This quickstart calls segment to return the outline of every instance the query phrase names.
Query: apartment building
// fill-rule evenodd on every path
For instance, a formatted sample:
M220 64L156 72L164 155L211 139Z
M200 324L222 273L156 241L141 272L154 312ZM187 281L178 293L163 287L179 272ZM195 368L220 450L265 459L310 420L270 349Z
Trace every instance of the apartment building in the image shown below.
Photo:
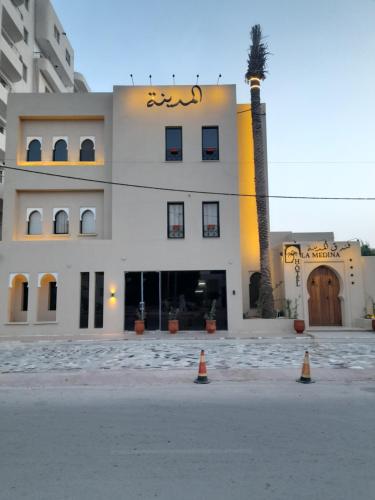
M133 330L137 309L142 306L146 309L148 330L166 330L171 307L179 309L180 330L204 330L204 316L216 302L217 329L237 331L245 328L243 318L249 311L249 277L260 268L255 199L235 196L240 192L254 192L254 172L250 105L237 105L235 85L192 86L117 86L112 93L60 94L14 94L9 97L8 116L9 131L6 164L26 171L6 171L6 181L3 186L4 213L0 254L0 322L2 335L78 334L94 332L112 333Z
M1 25L0 46L0 160L4 160L5 150L8 93L26 92L49 93L87 92L89 88L82 74L74 72L74 52L67 35L54 9L50 0L0 0L0 21Z

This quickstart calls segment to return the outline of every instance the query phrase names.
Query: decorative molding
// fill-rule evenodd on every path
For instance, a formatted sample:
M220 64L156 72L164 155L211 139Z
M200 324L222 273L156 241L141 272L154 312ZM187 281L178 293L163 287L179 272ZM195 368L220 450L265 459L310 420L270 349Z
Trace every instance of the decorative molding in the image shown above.
M41 208L27 208L26 213L26 222L29 222L30 215L34 212L36 211L40 213L41 217L41 221L43 221L43 209Z
M80 210L80 221L82 221L82 216L85 211L90 210L94 215L94 220L96 220L96 208L94 207L81 207Z
M66 212L68 217L68 222L69 220L69 208L65 208L63 207L61 208L54 208L53 211L53 220L54 222L56 218L56 214L60 211L64 211Z
M8 286L9 288L13 288L13 282L15 277L18 276L22 276L26 279L27 283L30 283L30 275L31 274L22 272L19 272L15 273L10 273L9 276Z
M53 276L54 277L56 282L56 286L58 286L58 273L54 272L45 272L41 273L38 273L38 283L37 285L39 289L41 286L41 282L44 276L49 275Z
M30 143L34 140L38 140L40 142L41 146L42 149L43 140L42 142L42 137L31 137L31 136L26 138L26 148L28 151Z

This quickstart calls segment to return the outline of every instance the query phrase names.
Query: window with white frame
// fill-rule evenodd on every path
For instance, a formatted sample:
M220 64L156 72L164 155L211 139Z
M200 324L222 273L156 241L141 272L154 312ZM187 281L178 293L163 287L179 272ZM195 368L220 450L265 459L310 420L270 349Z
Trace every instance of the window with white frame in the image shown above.
M64 161L68 161L68 147L67 140L64 138L60 138L55 141L54 145L53 156L53 161L57 161L61 162Z
M203 232L203 237L206 238L212 238L212 237L216 238L220 236L219 213L219 202L203 202L202 205Z
M184 238L185 234L184 221L184 202L169 202L168 205L168 238L175 239Z
M27 234L32 235L37 235L42 234L42 209L28 209L27 212Z
M42 143L41 138L29 138L27 139L28 143L26 159L26 160L30 162L31 161L41 161L41 159L42 149L41 151Z
M65 208L63 209L54 209L54 218L53 222L54 230L54 234L69 234L69 210Z
M95 234L96 230L96 212L95 208L81 208L80 211L80 233L83 234Z
M94 140L91 138L81 138L80 157L80 161L95 161L95 147Z

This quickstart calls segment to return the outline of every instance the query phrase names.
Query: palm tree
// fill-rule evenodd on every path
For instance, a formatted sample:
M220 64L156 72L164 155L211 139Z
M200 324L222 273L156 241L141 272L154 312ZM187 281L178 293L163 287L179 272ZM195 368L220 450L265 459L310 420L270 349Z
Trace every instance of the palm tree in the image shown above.
M247 71L245 77L250 86L251 99L252 129L254 148L255 178L256 199L260 253L260 268L261 276L259 298L259 307L262 318L270 318L274 317L274 305L270 265L269 232L268 192L267 177L267 168L265 150L266 145L265 138L265 128L260 98L260 82L266 78L266 65L268 53L267 46L262 40L262 34L260 25L253 25L251 32L251 46L249 51Z

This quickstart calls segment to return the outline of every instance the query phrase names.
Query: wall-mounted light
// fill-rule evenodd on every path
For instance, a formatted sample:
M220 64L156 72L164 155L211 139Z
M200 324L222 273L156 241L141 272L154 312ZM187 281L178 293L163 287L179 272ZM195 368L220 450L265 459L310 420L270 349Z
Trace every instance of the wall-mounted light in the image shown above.
M115 292L113 291L111 291L110 294L110 298L115 298L116 296Z

